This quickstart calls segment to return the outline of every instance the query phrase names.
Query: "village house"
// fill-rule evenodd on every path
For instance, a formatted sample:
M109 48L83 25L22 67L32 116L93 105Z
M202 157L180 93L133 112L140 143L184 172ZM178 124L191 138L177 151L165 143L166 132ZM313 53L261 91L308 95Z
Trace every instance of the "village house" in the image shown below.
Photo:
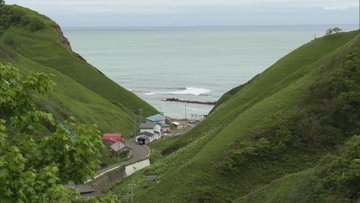
M110 148L114 155L115 154L119 155L121 153L126 152L130 152L131 148L129 147L125 144L125 140L122 136L121 134L109 133L105 133L107 134L103 134L102 141L106 146L110 147Z
M170 125L166 124L166 117L160 114L157 114L146 118L146 122L141 124L140 125L140 133L145 132L147 132L154 133L153 129L156 124L160 124L161 125L161 129L162 133L167 134L171 133L170 132Z
M143 132L141 133L137 136L135 140L136 140L136 143L140 145L144 145L150 143L155 139L155 135L153 133L147 132Z
M105 145L110 146L115 143L119 141L124 142L125 142L125 140L122 136L121 134L111 133L105 133L104 135L103 133L102 141Z
M160 114L157 114L146 118L146 121L149 122L153 123L154 124L158 123L162 124L166 124L165 121L166 121L166 117L165 116Z
M137 136L136 136L135 140L137 144L147 144L152 142L153 141L161 138L163 134L162 131L161 126L158 122L157 124L155 124L151 130L149 129L143 129L143 131Z
M140 126L140 133L147 132L154 134L154 127L156 123L149 122L147 121L146 123L142 123Z
M119 155L120 153L129 152L130 152L131 148L126 145L126 144L121 141L118 141L116 142L109 147L111 148L113 153Z

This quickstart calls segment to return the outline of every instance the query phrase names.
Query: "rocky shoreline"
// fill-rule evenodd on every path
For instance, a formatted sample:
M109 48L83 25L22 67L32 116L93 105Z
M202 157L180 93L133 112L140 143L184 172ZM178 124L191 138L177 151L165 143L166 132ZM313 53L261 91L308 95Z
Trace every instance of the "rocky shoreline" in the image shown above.
M168 98L165 100L163 101L169 102L173 102L186 103L195 104L210 105L215 105L216 103L217 102L212 102L208 101L208 102L201 101L187 100L183 100L176 98Z

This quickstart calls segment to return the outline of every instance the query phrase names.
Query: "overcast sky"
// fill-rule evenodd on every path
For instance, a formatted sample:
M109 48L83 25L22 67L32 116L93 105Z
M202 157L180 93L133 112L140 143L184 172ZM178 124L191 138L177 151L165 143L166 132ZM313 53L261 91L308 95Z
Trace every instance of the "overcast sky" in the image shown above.
M335 24L358 24L358 18L359 0L6 0L7 4L16 4L33 9L52 18L63 26L144 26L215 26L238 25L288 25Z

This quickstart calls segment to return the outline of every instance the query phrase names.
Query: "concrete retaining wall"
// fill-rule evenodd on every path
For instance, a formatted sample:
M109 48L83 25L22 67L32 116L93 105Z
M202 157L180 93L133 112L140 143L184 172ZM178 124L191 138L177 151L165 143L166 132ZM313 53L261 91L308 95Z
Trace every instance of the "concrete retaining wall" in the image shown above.
M129 176L138 171L148 166L150 166L150 161L149 159L145 159L147 160L140 161L133 164L129 165L125 167L125 172L126 176Z

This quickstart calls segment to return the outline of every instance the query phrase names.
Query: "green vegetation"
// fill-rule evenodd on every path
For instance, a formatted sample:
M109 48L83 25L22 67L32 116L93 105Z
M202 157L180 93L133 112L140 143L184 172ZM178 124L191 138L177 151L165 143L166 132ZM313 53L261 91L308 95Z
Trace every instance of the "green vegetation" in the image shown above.
M299 48L280 60L271 67L247 83L230 91L221 98L207 120L185 135L173 140L166 140L153 144L159 152L154 158L154 162L152 166L124 181L111 189L116 194L128 194L127 184L134 181L137 186L136 197L138 201L157 202L226 202L237 200L247 202L297 202L356 201L359 197L359 189L355 183L359 183L358 162L358 144L343 144L350 139L349 143L358 143L355 135L360 133L360 99L359 95L360 89L360 41L359 32L333 34L317 39ZM147 175L157 175L159 183L149 182L143 178ZM345 152L335 156L340 146Z
M25 75L34 72L42 72L54 75L53 79L56 84L52 93L45 98L41 96L37 97L36 101L39 108L54 113L55 117L59 119L73 117L75 121L90 124L96 123L102 132L120 132L127 137L132 136L137 114L139 109L143 109L145 116L156 113L155 109L132 93L121 87L109 79L96 69L90 65L80 56L72 51L70 45L57 24L46 17L35 12L18 6L12 6L6 5L0 7L0 61L13 64Z
M341 29L331 29L325 37L314 40L294 51L244 85L235 88L222 97L207 119L184 136L166 139L153 143L152 166L135 174L109 189L99 201L108 202L118 198L125 203L129 201L128 184L135 184L135 201L141 202L231 202L357 202L360 197L360 162L360 55L360 32L340 33ZM140 107L147 115L157 112L133 94L118 86L72 51L68 42L57 25L51 20L32 11L16 6L0 5L0 60L14 64L20 71L9 65L0 65L0 199L11 202L17 199L25 201L81 201L76 193L71 193L61 186L69 181L80 183L96 169L101 148L99 132L96 127L73 123L97 124L102 131L119 131L129 137L136 121L135 115ZM148 181L145 176L157 176L157 181ZM52 75L55 85L48 78ZM54 91L46 95L52 86ZM31 72L45 72L37 75ZM54 122L68 119L72 121Z
M318 167L306 170L293 174L288 175L274 181L264 187L257 190L235 201L237 202L350 202L360 198L360 190L359 186L360 176L359 172L360 168L359 157L360 159L360 136L353 136L341 149L337 154L326 156L321 162Z
M78 198L78 194L72 193L63 187L63 184L67 184L71 181L77 184L84 182L88 176L93 175L98 166L99 151L102 147L101 136L96 126L76 125L70 121L56 122L52 114L42 111L37 110L32 100L34 94L38 94L45 95L52 87L52 83L47 74L31 74L26 77L22 76L18 70L9 65L0 64L0 166L0 198L1 202L41 202L58 201L63 202Z

